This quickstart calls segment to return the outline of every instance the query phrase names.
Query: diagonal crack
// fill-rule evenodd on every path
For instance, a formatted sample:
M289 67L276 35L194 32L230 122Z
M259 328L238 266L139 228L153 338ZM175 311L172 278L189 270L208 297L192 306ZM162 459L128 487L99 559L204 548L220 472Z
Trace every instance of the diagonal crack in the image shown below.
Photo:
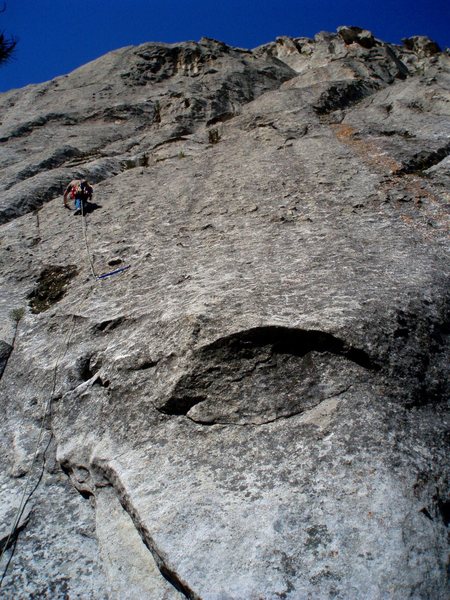
M131 519L136 529L144 543L152 555L161 574L176 590L182 594L189 600L202 600L201 598L176 571L170 562L167 556L157 545L149 530L142 521L137 510L134 506L130 497L116 472L113 468L102 461L96 461L92 466L101 473L103 477L107 480L116 492L121 505Z
M197 420L186 413L187 418L196 424L209 427L215 425L222 425L242 427L255 427L270 424L282 419L286 420L299 415L308 413L317 409L324 402L334 398L336 398L346 393L352 386L350 383L346 388L337 393L327 396L317 405L309 409L298 410L288 414L279 415L261 422L253 423L254 422L240 423L213 421L207 421Z
M11 345L0 339L0 381L2 377L8 363L10 357L12 353L14 345L14 341ZM15 339L16 334L15 332L14 337Z

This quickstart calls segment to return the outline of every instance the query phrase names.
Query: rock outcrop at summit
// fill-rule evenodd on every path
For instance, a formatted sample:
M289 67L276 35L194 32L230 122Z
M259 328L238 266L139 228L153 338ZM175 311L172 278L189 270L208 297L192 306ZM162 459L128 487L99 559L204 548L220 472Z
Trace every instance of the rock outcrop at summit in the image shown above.
M117 50L63 77L0 95L0 200L2 288L0 307L1 503L2 590L6 597L45 598L247 600L446 598L449 511L448 382L449 332L448 237L450 126L450 57L423 35L404 40L403 46L387 44L360 27L340 27L337 33L319 33L312 39L283 37L249 52L209 39L172 45L151 43ZM62 191L73 177L87 177L95 186L94 202L84 217L63 208Z

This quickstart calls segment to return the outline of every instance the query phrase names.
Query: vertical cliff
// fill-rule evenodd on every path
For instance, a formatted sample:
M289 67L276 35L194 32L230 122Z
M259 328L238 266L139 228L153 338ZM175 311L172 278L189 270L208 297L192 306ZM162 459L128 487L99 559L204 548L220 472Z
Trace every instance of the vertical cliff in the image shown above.
M283 37L249 52L210 39L171 45L150 43L114 51L66 76L0 95L1 332L0 349L2 572L5 598L273 599L445 598L448 545L448 236L450 125L450 57L431 41L419 36L391 46L358 27L341 27L337 33L319 33L313 39ZM79 217L63 207L61 193L71 178L87 177L96 189L88 213Z

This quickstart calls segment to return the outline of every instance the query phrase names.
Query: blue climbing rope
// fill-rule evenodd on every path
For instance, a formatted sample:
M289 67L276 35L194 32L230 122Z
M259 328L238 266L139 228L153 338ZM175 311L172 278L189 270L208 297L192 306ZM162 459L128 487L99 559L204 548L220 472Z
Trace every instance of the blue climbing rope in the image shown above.
M106 278L113 275L117 274L126 270L130 268L131 266L132 265L128 265L123 267L122 267L110 272L97 276L97 279L101 279Z

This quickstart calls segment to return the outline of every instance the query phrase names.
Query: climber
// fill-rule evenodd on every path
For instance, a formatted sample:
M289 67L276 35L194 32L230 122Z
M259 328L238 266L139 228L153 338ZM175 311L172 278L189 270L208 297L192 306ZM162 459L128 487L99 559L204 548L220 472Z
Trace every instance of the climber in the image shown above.
M87 203L92 199L93 189L87 180L72 180L68 185L64 193L64 206L69 209L68 198L69 197L75 200L75 215L80 214L85 214L87 205Z

